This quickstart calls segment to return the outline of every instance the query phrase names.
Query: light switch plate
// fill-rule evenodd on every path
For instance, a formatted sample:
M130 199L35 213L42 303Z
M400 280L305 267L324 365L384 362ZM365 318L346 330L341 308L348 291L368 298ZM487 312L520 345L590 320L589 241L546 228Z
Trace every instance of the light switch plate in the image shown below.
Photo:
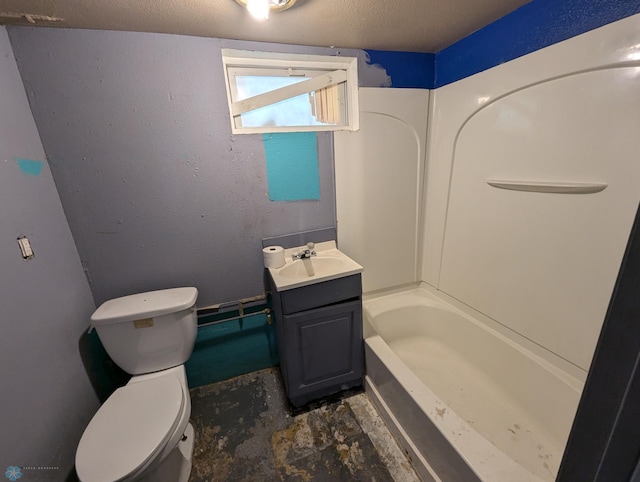
M22 256L25 260L28 260L33 258L34 257L34 253L32 249L29 241L27 237L26 236L22 236L17 239L18 241Z

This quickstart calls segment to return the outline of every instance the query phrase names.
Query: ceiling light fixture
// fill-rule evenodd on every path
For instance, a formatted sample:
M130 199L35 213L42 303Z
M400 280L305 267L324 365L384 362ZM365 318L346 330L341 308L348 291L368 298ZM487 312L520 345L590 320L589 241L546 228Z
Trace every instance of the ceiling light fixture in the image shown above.
M245 7L254 18L261 20L267 19L270 12L277 12L285 10L292 7L296 2L298 0L236 0L236 2Z

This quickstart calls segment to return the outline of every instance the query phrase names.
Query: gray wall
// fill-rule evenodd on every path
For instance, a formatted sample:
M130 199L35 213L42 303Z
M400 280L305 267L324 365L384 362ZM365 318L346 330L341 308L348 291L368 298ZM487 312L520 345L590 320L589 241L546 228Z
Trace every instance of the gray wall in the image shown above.
M5 27L0 27L0 320L0 371L1 401L0 422L3 432L0 442L0 469L4 471L7 466L59 466L59 470L30 471L29 478L39 474L52 480L64 480L72 467L76 446L84 428L97 408L98 400L92 389L80 356L79 339L88 326L88 319L95 306L48 166L43 161L40 175L24 173L15 158L44 161L44 153L13 56ZM27 262L21 258L16 239L22 235L29 236L36 256Z
M335 204L332 133L318 134L321 201L271 202L268 198L264 152L261 135L231 135L220 48L225 47L336 55L338 50L264 44L161 34L55 29L9 28L12 45L38 128L82 262L89 274L95 303L134 292L193 284L200 290L199 306L257 295L264 291L261 238L335 225ZM364 51L342 50L340 54L360 57L360 85L371 86L388 85L388 75L378 66L366 66Z

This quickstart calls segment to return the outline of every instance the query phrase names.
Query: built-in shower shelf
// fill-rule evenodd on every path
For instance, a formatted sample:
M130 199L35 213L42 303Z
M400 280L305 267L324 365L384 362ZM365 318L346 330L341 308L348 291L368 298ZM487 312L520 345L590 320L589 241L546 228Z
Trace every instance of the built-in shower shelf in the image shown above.
M489 179L485 181L491 186L496 188L519 191L547 193L574 194L590 194L603 191L608 185L607 183L591 182L572 182L538 181L502 180L495 180Z

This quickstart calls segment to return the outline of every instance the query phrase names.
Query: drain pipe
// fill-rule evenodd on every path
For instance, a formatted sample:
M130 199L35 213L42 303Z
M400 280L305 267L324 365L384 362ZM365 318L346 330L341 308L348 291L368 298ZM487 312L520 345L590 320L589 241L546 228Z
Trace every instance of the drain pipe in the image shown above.
M256 315L263 314L267 314L267 324L272 324L271 309L265 307L265 309L244 315L240 315L224 319L198 324L198 329L200 328L227 322L236 320L240 320L240 328L242 329L243 322L243 318Z
M246 304L256 303L267 299L267 292L265 294L230 302L211 305L198 309L198 318L201 318L212 315L225 313L220 311L223 307L227 307L237 306L237 310L239 315L200 324L198 324L198 328L224 323L230 321L239 320L240 328L242 331L243 325L243 319L248 316L263 314L267 315L267 323L272 324L271 308L267 308L257 311L253 311L249 313L245 313L244 309Z
M234 306L251 303L268 299L267 298L267 293L264 294L242 299L237 301L233 301L210 305L198 309L199 317L201 312L207 312L202 314L203 316L217 312L219 312L221 308L230 306Z

